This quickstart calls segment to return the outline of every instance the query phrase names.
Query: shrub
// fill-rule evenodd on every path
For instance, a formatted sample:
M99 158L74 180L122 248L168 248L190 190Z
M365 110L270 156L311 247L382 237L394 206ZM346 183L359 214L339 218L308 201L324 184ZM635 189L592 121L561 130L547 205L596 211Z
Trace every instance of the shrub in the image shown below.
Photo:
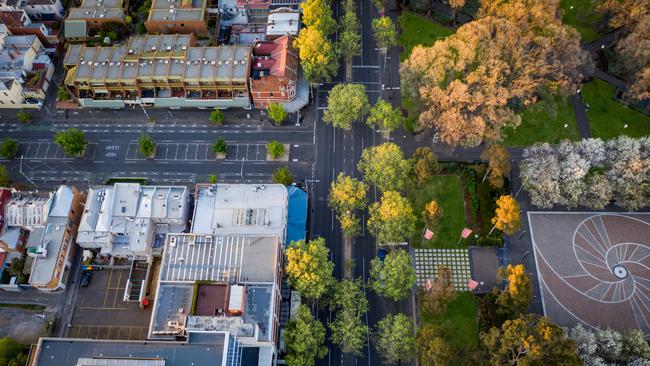
M227 145L225 141L222 137L218 137L220 138L217 138L215 143L213 144L212 149L215 154L225 154L227 151Z
M0 155L6 158L10 159L16 156L18 149L18 144L16 140L7 138L5 139L4 139L0 145Z
M273 176L272 178L274 183L282 184L284 185L288 185L292 184L293 180L293 176L290 170L285 166L286 167L281 167L277 169L273 172Z
M17 119L22 123L28 123L32 118L31 114L23 110L19 110L16 114Z
M148 158L152 158L154 154L155 150L155 143L151 137L145 134L142 134L139 139L138 141L139 149L140 153Z
M276 125L280 125L286 118L287 114L284 108L284 105L279 103L270 102L268 107L267 110L268 113L270 118L274 121Z
M284 145L279 142L275 140L273 140L267 144L267 151L270 156L274 159L276 159L284 155L285 151Z
M213 110L210 114L210 121L218 126L221 126L223 122L223 113L220 111L222 110Z

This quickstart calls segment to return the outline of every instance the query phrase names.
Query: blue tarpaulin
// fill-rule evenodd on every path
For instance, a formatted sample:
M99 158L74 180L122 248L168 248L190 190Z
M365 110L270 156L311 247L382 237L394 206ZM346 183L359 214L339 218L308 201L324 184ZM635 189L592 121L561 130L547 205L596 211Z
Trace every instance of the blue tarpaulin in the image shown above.
M286 240L285 245L288 246L293 241L304 240L306 237L307 209L308 211L307 194L301 189L294 186L288 186L288 219L286 233Z

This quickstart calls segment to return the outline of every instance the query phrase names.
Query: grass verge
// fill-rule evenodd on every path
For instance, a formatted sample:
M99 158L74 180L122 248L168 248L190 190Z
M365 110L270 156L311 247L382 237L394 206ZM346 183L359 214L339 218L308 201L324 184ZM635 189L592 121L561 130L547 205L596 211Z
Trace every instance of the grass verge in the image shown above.
M461 179L455 175L440 175L432 177L429 183L422 187L412 189L408 196L418 220L417 225L417 230L410 242L419 248L455 248L462 230L465 225L463 194ZM423 240L422 235L424 228L424 223L422 219L422 213L424 206L435 198L443 211L439 225L435 228L431 228L435 234L433 239L429 241ZM466 243L462 240L461 247L467 247Z
M625 106L613 99L615 91L615 87L599 79L594 80L581 87L582 93L583 101L590 106L587 113L593 138L594 137L599 137L603 139L611 139L623 134L633 137L640 137L650 135L650 117Z
M448 304L447 311L443 314L433 316L422 312L422 318L423 324L432 324L438 326L443 330L447 342L454 350L454 356L450 361L449 365L464 365L473 364L471 356L476 354L478 346L478 335L476 319L477 309L476 300L472 292L457 292L454 300Z
M603 20L603 14L596 11L596 6L594 0L560 0L560 6L563 14L562 19L563 23L568 25L576 29L580 35L582 40L587 43L594 41L600 36L596 30L597 24Z
M503 133L504 137L504 144L510 146L527 146L539 142L557 143L564 139L575 140L580 138L574 111L571 101L568 97L553 101L542 101L531 106L521 113L521 123L519 127L515 128L506 128ZM567 127L563 127L566 123Z
M399 26L401 30L399 44L403 47L403 51L400 56L401 62L408 57L415 46L420 44L430 46L437 40L444 38L454 33L452 29L448 28L437 22L431 20L423 16L410 12L403 12L399 18Z

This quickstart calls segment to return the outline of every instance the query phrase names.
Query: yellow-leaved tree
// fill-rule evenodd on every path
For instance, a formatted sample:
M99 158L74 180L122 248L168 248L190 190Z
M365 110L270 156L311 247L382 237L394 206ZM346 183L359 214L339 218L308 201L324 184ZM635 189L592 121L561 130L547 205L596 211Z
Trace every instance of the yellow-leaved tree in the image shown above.
M498 229L509 235L513 234L520 229L521 224L519 206L515 198L510 195L501 195L497 200L497 207L495 211L495 216L492 220L492 224Z
M521 313L525 312L532 298L532 285L530 277L526 271L525 265L521 264L513 266L509 264L506 269L500 268L498 276L507 281L507 286L500 294L497 303L499 306L499 312L508 316L516 316Z
M318 299L325 293L334 280L332 276L334 265L329 259L329 251L323 238L318 238L307 243L303 240L292 242L285 252L286 260L285 271L288 281L295 289L299 291L303 297L311 299Z

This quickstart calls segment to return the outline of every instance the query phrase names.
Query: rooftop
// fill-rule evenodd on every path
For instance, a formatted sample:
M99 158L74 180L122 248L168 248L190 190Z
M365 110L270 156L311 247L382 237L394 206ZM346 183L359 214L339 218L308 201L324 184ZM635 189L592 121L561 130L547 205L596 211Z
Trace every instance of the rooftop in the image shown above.
M125 14L122 0L84 0L79 8L72 8L69 10L69 14L66 20L82 20L102 18L123 18Z
M109 81L127 81L161 79L167 78L215 82L246 81L249 73L250 63L250 46L194 47L195 41L192 35L177 35L152 35L132 37L129 41L119 46L105 47L87 47L83 45L74 45L69 48L63 62L69 69L66 82Z
M191 232L224 235L238 234L261 235L276 235L283 240L287 221L288 194L285 186L278 184L251 185L245 184L218 184L214 185L198 185L195 197L195 207Z
M84 210L79 227L78 242L92 242L100 239L105 240L113 234L122 234L124 239L121 243L126 249L134 251L143 251L149 243L147 241L151 231L150 224L162 222L174 225L179 232L184 229L189 209L189 193L185 186L143 186L133 183L117 183L113 186L97 186L89 188Z
M294 36L298 34L300 27L300 12L275 12L268 15L267 35L272 36L292 35Z
M60 273L64 271L66 256L60 257L60 252L64 250L66 254L71 246L70 242L63 242L64 236L68 225L69 215L74 198L74 194L71 188L67 186L60 186L55 195L47 219L44 230L36 230L30 234L29 241L31 245L36 244L36 239L40 238L39 246L45 250L45 255L36 256L33 264L29 284L36 286L43 286L47 284L54 278L58 278ZM36 235L33 241L32 235Z
M148 20L151 21L166 21L189 20L203 20L206 14L207 0L154 0L151 7Z
M160 275L160 282L184 283L192 283L196 281L208 281L225 283L244 282L274 282L276 274L276 266L278 247L278 238L273 236L222 236L187 234L168 234L164 251Z
M73 339L41 338L39 341L33 366L67 366L84 365L157 366L161 363L151 363L150 361L162 362L163 366L218 366L225 365L226 347L226 338L224 334L212 334L209 339L202 337L199 342L193 342L191 338L186 342L132 341L106 340Z
M11 200L7 203L5 208L6 222L7 226L38 227L44 225L52 202L52 194L47 193L25 192L15 192L12 196Z

